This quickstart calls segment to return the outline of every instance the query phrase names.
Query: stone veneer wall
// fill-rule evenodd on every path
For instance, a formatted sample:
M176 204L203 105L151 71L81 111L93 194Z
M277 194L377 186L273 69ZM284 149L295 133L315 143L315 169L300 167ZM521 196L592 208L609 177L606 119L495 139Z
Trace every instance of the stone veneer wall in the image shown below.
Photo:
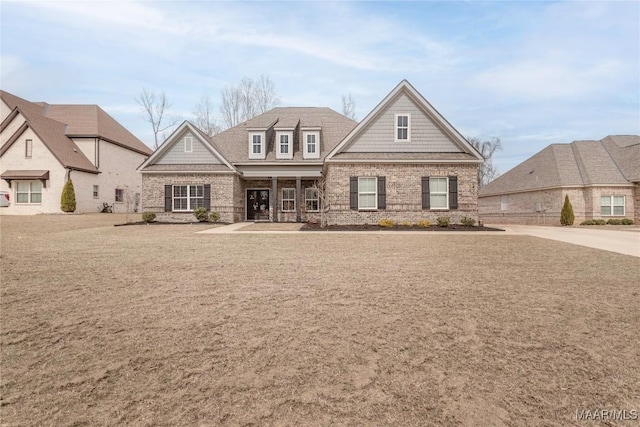
M233 222L244 216L243 204L244 198L240 201L241 190L240 179L236 174L142 174L142 212L154 212L158 221L195 221L193 213L169 212L164 212L164 185L198 185L211 184L211 211L220 212L220 222Z
M478 164L382 164L378 163L366 164L345 164L329 163L325 170L327 194L329 209L327 216L328 224L376 224L381 219L391 219L397 222L408 221L414 222L425 219L435 223L437 217L448 216L452 223L459 223L461 218L466 217L478 219L477 200L477 174ZM374 211L360 211L350 209L350 180L351 176L386 176L386 209ZM444 210L422 210L422 176L453 176L458 176L458 209Z
M574 225L588 219L633 218L637 208L633 189L628 187L588 187L584 188L560 188L511 194L507 195L507 209L501 210L502 195L480 197L478 201L480 218L486 223L542 224L551 225L559 225L561 212L565 195L568 195L574 211L575 219ZM600 195L625 195L625 215L620 217L601 216L600 211ZM535 210L538 203L543 211Z

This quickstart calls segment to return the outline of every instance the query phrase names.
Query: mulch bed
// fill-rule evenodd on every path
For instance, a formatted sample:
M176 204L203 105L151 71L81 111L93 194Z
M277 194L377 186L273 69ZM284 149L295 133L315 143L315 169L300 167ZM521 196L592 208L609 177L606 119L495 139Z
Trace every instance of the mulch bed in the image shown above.
M427 232L430 231L434 232L441 231L504 231L503 229L481 226L475 226L469 227L457 224L452 224L447 227L442 227L435 225L428 227L421 227L414 225L410 226L396 225L392 227L383 227L376 224L354 225L329 225L323 228L318 224L307 223L302 226L301 231L423 231Z

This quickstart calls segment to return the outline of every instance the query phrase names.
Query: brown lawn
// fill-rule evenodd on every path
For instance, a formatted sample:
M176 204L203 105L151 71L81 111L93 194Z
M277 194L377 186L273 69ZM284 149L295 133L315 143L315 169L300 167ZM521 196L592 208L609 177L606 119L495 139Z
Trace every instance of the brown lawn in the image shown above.
M98 214L64 216L1 217L1 238L0 421L7 425L506 425L576 425L576 410L615 409L640 410L640 291L637 284L640 268L637 258L537 238L503 235L407 234L194 234L207 225L110 226L125 219L121 215Z

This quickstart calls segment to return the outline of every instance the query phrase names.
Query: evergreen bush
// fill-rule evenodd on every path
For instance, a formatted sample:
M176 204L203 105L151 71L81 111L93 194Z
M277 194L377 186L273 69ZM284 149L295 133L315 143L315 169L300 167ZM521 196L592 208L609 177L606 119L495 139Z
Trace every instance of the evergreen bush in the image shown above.
M71 178L65 184L62 191L61 198L61 210L64 212L74 212L76 209L76 201L74 188Z
M561 216L560 221L563 226L573 225L575 218L572 206L569 200L568 195L565 195L564 204L561 212Z
M156 214L152 212L143 212L142 217L143 221L147 223L150 223L154 221L156 217Z
M194 214L196 218L199 222L204 222L208 220L209 216L209 214L206 208L203 207L194 209Z
M437 223L438 226L443 227L448 227L450 224L450 218L447 216L441 216L436 219Z

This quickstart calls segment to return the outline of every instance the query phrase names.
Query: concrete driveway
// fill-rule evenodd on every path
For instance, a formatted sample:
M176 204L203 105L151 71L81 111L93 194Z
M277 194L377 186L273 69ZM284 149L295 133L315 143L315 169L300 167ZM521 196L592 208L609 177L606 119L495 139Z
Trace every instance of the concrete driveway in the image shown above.
M519 225L489 225L495 227L504 229L506 233L515 234L526 235L560 241L578 245L640 257L640 228L636 227L612 228L603 229L599 228L575 227L545 226Z

